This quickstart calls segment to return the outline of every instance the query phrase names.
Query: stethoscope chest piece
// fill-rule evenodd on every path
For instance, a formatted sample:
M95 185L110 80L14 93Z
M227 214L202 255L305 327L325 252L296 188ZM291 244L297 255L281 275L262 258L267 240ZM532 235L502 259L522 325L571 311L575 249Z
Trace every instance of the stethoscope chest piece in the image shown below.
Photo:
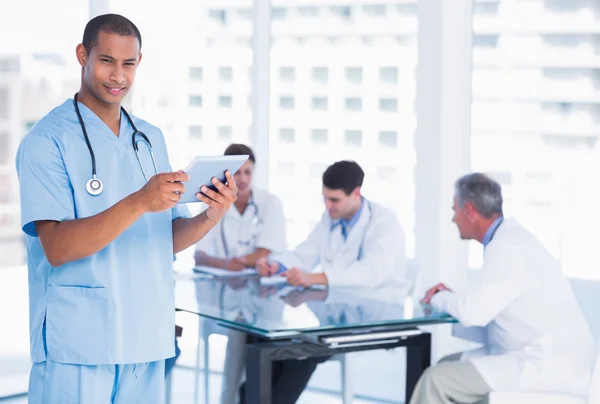
M96 196L102 193L103 189L103 184L95 175L87 181L86 185L86 189L89 194L93 196Z

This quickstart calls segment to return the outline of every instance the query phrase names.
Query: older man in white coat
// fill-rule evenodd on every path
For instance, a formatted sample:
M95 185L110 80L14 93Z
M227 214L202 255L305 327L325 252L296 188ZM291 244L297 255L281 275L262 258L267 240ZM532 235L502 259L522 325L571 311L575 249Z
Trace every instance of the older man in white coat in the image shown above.
M457 225L462 239L475 239L484 245L484 264L477 277L471 280L465 290L455 293L443 284L439 284L427 291L424 300L438 310L449 313L459 321L455 335L485 344L477 350L447 357L424 373L413 394L411 404L473 403L486 401L490 391L502 391L556 393L585 396L595 358L595 348L591 333L572 292L556 261L542 244L527 230L514 219L503 219L501 189L499 184L483 174L475 173L460 178L456 183L453 220Z

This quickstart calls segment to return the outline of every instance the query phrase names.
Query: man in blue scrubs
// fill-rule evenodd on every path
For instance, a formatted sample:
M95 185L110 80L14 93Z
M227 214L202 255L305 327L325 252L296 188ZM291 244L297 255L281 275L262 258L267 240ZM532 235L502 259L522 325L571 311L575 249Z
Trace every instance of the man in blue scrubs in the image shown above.
M27 236L32 368L30 377L29 396L30 403L161 403L164 399L164 359L174 356L174 299L172 269L172 255L198 242L222 217L236 198L237 189L231 173L226 174L226 185L213 178L218 192L203 189L196 197L209 206L202 214L192 218L184 206L177 204L188 177L184 172L171 172L164 137L159 129L136 117L130 122L120 103L132 86L141 57L141 35L134 24L122 16L112 14L95 17L86 26L82 42L75 50L82 69L81 86L75 100L69 99L40 120L21 143L16 162L20 183L22 226ZM135 127L146 135L152 146L154 159L144 141L139 142L139 162L131 142ZM93 165L104 190L96 194L86 186L92 176Z

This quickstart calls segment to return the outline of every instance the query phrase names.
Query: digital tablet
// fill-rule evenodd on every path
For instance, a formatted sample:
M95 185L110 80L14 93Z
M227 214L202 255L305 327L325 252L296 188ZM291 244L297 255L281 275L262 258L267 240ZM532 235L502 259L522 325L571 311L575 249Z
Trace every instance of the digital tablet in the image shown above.
M180 200L179 203L201 202L196 198L196 193L200 192L200 188L204 185L216 192L216 187L211 183L211 179L215 177L225 184L225 173L228 169L234 175L248 158L248 155L230 155L228 156L200 156L195 158L184 171L189 174L190 180L184 183L185 187L185 191Z

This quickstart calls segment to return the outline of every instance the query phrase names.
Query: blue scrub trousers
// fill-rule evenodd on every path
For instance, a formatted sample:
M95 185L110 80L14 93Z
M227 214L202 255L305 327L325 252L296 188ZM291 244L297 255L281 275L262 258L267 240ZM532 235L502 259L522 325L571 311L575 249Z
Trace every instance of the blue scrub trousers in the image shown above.
M157 404L163 404L165 400L165 360L155 362L121 365L82 365L64 364L47 360L40 363L34 363L30 374L28 400L29 404Z

